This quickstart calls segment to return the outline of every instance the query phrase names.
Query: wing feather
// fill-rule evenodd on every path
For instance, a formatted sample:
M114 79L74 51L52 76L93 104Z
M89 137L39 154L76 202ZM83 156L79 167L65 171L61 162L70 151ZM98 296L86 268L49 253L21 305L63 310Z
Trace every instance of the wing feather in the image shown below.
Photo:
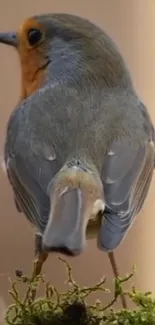
M18 211L23 212L32 224L35 225L40 232L43 232L46 226L48 220L48 216L50 208L50 200L46 192L47 185L53 178L58 170L59 170L59 166L56 167L55 162L49 161L40 161L36 159L32 161L28 168L25 161L25 164L23 160L19 155L14 157L9 157L7 164L7 171L8 177L13 189L16 207L17 207Z
M152 178L154 166L154 158L155 154L154 145L149 141L143 145L139 146L129 143L127 139L123 139L126 143L121 144L121 141L116 142L116 145L113 145L113 148L115 164L114 164L112 155L107 155L105 164L105 168L103 172L103 183L105 194L106 209L105 210L98 237L98 245L100 249L107 251L112 251L121 243L134 220L136 216L140 211L142 207L148 192ZM112 170L116 167L116 171ZM127 161L131 157L131 160Z

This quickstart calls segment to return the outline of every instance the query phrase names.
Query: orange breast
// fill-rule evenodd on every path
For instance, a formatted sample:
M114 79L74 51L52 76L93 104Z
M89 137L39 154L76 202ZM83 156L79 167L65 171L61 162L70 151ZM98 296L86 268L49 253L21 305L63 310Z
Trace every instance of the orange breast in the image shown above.
M35 91L40 88L44 81L45 75L45 70L44 66L47 65L42 56L38 49L32 49L32 51L31 52L27 50L23 51L19 47L19 51L21 63L21 100L22 100L30 95Z

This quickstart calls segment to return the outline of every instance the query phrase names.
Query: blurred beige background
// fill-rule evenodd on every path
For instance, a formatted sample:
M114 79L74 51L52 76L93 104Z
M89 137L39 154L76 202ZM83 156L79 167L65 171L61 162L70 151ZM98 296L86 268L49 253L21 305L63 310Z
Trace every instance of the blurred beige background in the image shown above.
M130 70L138 93L148 108L155 123L155 40L154 36L155 28L155 0L78 0L60 0L54 1L46 0L42 1L0 0L0 31L15 30L23 21L27 16L42 12L65 12L74 13L90 19L94 22L103 27L112 37L116 42L125 58ZM30 272L33 255L33 231L24 216L17 213L13 202L11 189L6 178L0 169L0 204L1 208L0 219L0 296L3 296L8 303L10 300L7 291L9 287L8 276L14 277L14 269L22 269L26 272ZM121 274L131 271L133 263L137 265L137 275L133 282L143 290L155 290L155 262L154 258L155 244L155 201L154 197L155 189L155 182L153 178L152 185L146 202L142 212L137 219L121 246L117 249L116 254L117 261ZM17 103L19 92L20 76L18 62L18 58L15 52L10 48L0 45L0 152L2 154L6 123L11 112ZM112 277L112 273L107 256L96 249L96 241L88 242L88 246L84 254L76 259L70 260L73 266L73 271L75 279L81 283L87 285L99 280L102 275L106 275L110 281ZM63 268L55 256L50 256L44 267L48 278L59 288L64 288L65 273Z

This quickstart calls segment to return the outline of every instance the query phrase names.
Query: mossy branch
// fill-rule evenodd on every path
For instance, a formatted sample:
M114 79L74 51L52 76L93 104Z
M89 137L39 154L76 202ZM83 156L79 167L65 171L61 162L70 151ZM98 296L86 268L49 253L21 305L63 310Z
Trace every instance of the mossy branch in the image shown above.
M64 259L60 258L59 260L64 263L67 271L67 282L70 287L67 292L58 292L55 286L53 286L41 275L34 278L33 276L29 277L25 276L21 271L16 271L17 281L11 281L11 287L10 294L13 300L13 304L9 306L6 315L6 323L10 325L61 325L65 324L90 325L104 325L139 324L148 325L155 324L155 301L151 296L150 292L143 294L141 293L133 287L131 292L125 292L123 288L123 284L130 280L134 276L135 268L131 274L124 277L119 277L114 280L114 297L106 306L98 300L92 305L87 305L87 298L94 292L100 291L106 294L110 290L105 287L106 281L105 277L93 286L85 287L80 287L73 278L72 274L72 270L69 264ZM135 310L127 310L123 309L119 311L112 309L115 303L122 293L123 293L135 303ZM23 284L25 287L25 296L21 299L18 291L17 286ZM41 282L44 286L44 296L40 298L37 298L37 293Z

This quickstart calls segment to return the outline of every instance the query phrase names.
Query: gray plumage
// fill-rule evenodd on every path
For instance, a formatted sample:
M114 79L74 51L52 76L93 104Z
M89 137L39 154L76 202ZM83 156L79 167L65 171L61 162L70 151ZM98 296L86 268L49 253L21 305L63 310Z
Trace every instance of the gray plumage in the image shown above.
M34 17L37 21L45 27L46 41L42 48L47 62L45 80L41 88L37 90L21 102L13 112L8 123L5 146L5 160L8 176L13 189L17 208L26 215L31 222L36 226L42 235L45 246L62 245L66 243L70 248L81 251L84 246L84 233L90 218L86 221L84 217L87 183L84 191L79 182L75 185L65 182L60 190L64 190L65 186L71 189L71 194L65 194L66 200L61 198L61 192L56 198L57 181L62 173L78 172L83 174L83 180L88 175L96 185L98 193L94 191L94 203L96 199L101 199L105 205L102 221L98 226L98 247L106 251L113 251L121 242L142 206L146 197L152 177L154 166L154 129L149 115L146 108L136 94L128 71L124 62L115 45L107 35L100 29L84 19L70 15L62 14L54 14ZM56 205L56 209L52 211L52 204ZM98 220L97 214L94 223ZM77 189L82 192L79 195ZM58 204L53 200L58 200Z

